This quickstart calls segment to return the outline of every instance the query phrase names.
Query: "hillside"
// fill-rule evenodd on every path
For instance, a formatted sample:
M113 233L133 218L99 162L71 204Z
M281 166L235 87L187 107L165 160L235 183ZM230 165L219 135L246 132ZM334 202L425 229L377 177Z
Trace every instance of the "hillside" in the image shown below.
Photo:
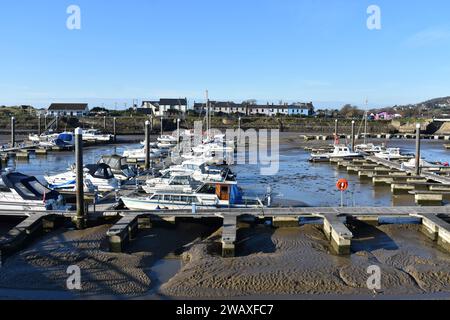
M450 106L450 96L446 97L444 97L432 99L421 103L418 105L424 105L428 107L434 108L442 106Z

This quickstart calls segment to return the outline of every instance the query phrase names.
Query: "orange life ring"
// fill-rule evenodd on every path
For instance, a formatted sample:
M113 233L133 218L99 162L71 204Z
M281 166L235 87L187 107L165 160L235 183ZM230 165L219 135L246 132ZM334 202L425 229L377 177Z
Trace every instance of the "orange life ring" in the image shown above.
M348 180L344 179L340 179L337 183L336 185L339 191L346 191L348 189L349 185L349 184Z

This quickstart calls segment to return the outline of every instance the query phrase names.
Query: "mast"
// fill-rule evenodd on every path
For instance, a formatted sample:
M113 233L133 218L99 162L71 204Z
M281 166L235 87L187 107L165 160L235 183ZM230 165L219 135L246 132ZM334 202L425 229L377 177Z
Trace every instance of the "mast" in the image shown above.
M368 109L367 111L368 103L368 99L366 99L365 106L366 104L365 119L365 124L364 139L364 143L366 146L367 142L367 135L368 131L367 133L368 127Z
M210 127L209 120L209 94L207 89L206 92L206 101L205 105L206 117L206 131L209 138L209 125Z

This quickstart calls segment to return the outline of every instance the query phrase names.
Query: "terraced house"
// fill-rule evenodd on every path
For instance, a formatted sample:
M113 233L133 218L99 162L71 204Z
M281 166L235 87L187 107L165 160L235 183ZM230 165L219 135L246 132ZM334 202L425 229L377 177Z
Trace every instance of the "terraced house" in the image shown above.
M210 101L210 112L215 113L253 115L270 116L287 115L296 116L310 116L314 114L314 107L312 103L281 104L276 105L268 103L264 105L250 104L243 103L225 102ZM194 111L198 113L206 113L206 103L194 103Z

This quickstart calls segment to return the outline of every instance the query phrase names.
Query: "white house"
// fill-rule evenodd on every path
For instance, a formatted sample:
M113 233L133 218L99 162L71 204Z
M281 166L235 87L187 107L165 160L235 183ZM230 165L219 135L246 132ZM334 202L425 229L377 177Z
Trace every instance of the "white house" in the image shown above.
M88 104L84 103L54 103L50 105L50 106L47 110L46 115L55 117L56 116L65 116L80 117L88 115L89 111L89 109Z
M182 113L186 113L188 109L187 98L178 99L161 99L158 101L143 101L141 108L137 108L139 112L152 114L156 116L163 116L167 113L171 111L177 111Z

